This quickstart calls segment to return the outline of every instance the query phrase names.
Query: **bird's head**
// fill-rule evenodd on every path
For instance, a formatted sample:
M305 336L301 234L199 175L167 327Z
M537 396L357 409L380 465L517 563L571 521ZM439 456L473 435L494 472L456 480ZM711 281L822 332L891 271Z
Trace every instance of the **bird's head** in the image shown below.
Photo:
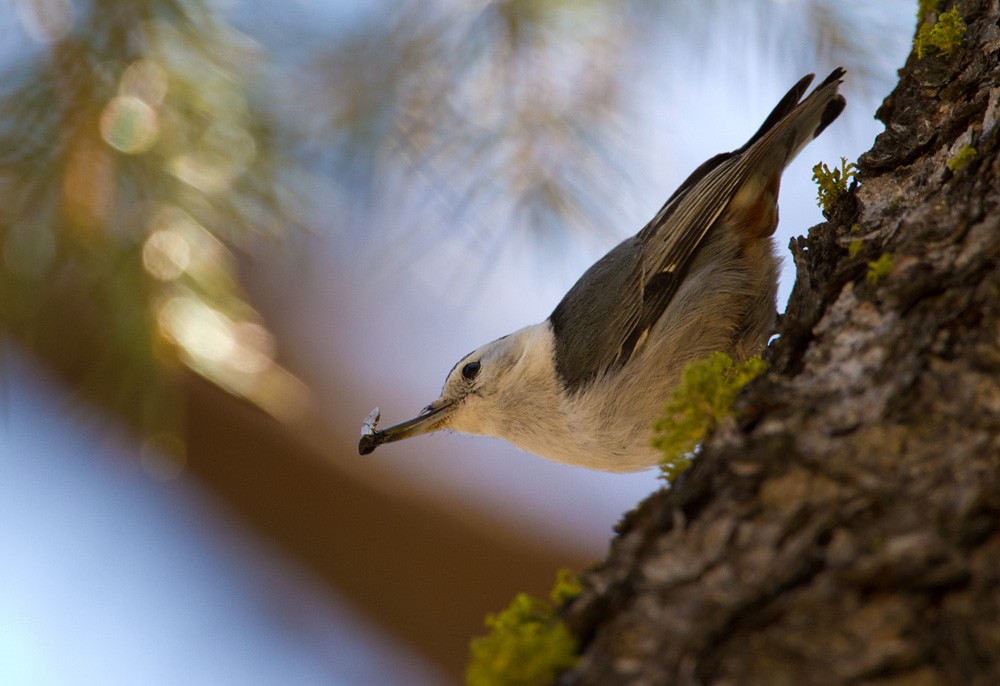
M414 418L391 427L364 435L358 448L362 454L370 453L379 445L441 430L451 429L465 433L505 437L504 425L517 410L520 401L529 389L537 388L539 378L548 379L553 377L551 345L545 337L538 334L536 326L526 328L482 346L458 361L448 375L439 398L428 405Z

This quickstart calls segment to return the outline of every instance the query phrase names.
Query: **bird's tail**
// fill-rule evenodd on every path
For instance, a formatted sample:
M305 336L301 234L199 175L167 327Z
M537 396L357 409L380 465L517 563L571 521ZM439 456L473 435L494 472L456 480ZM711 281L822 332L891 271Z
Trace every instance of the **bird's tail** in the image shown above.
M689 261L720 218L748 242L773 234L778 220L777 200L782 172L795 156L841 114L847 102L837 91L845 71L838 67L811 93L802 99L815 75L801 78L778 103L755 134L738 150L714 156L698 167L670 197L658 213L638 234L637 239L644 247L649 273L675 272ZM663 298L673 297L670 291Z
M811 73L794 85L775 107L758 130L739 151L754 168L772 170L779 174L797 155L805 146L821 134L823 130L839 116L846 106L846 100L837 91L845 72L844 68L837 68L827 77L803 100L802 97L814 77Z

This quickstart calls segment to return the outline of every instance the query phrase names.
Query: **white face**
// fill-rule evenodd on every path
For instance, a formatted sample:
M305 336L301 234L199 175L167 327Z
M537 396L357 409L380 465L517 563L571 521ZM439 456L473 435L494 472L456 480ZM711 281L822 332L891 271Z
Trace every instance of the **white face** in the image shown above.
M505 387L509 376L521 357L516 337L508 336L485 345L462 358L449 373L437 403L450 403L452 407L444 427L467 433L497 435L494 426L499 418L494 406L498 396Z
M527 420L534 423L535 418L559 404L555 399L556 385L552 363L551 333L547 323L526 328L485 345L461 359L449 373L439 398L426 407L417 417L364 437L358 449L365 455L379 445L445 429L511 439L511 434Z

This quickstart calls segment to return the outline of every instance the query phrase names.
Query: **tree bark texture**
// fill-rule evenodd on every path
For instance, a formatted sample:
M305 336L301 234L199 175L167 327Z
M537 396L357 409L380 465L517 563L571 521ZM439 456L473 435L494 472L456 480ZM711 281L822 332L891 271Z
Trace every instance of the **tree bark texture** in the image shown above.
M585 592L562 611L582 645L582 660L560 679L563 685L657 684L1000 684L1000 173L1000 11L996 0L965 0L956 3L969 28L960 47L948 56L910 56L897 87L876 114L887 127L859 162L861 183L835 205L828 220L791 245L799 276L777 340L769 351L771 370L749 386L738 405L738 419L720 426L690 470L670 489L654 495L623 520L607 560L584 576ZM873 283L866 279L868 264L888 252L893 270ZM964 143L977 149L969 166L953 172L947 164ZM852 257L846 247L853 237L862 240L861 252Z

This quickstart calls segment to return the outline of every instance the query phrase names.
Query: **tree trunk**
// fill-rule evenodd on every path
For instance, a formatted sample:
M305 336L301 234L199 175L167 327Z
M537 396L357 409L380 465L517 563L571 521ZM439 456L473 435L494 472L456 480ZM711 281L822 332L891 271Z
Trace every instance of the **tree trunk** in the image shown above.
M720 426L690 470L671 489L655 494L625 519L606 562L584 576L585 592L562 611L582 645L582 659L561 684L1000 684L1000 270L1000 69L1000 12L996 0L963 0L956 4L969 27L960 46L947 56L911 54L897 87L877 112L887 129L860 160L860 184L838 202L826 222L791 244L799 273L767 374L750 385L738 404L738 420ZM869 262L891 255L891 272L868 280ZM948 167L964 143L977 152L965 168ZM861 251L851 257L847 244L859 239Z

